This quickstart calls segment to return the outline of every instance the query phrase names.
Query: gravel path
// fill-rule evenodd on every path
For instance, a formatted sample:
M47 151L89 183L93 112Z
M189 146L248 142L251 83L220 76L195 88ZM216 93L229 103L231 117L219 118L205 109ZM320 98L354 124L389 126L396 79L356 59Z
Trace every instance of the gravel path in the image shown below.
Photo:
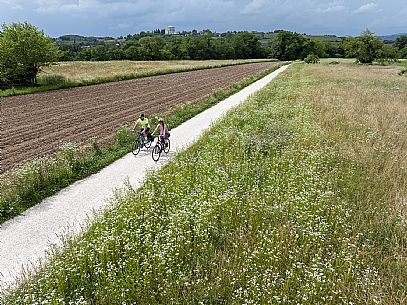
M281 68L186 122L178 127L171 130L171 151L167 157L163 156L157 164L151 158L151 149L147 151L143 149L138 156L134 157L131 153L95 174L68 187L25 212L24 214L4 223L0 229L0 291L15 282L15 278L19 276L23 270L29 270L37 264L38 260L45 259L46 251L51 244L59 244L61 235L69 231L76 233L80 232L81 226L92 213L106 206L108 201L112 196L112 190L123 187L124 181L128 180L136 189L142 183L147 171L158 167L169 160L174 153L189 145L198 139L202 132L207 129L230 109L246 99L250 95L263 87L289 66L285 66Z

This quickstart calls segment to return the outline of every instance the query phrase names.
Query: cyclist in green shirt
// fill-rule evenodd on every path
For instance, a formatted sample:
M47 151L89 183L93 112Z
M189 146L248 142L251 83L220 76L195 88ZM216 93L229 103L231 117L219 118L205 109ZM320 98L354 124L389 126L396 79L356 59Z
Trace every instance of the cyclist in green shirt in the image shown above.
M133 131L136 131L138 125L139 127L140 125L140 132L142 136L146 139L149 139L151 142L149 130L150 132L150 127L148 118L145 117L143 113L142 113L135 123L133 129Z

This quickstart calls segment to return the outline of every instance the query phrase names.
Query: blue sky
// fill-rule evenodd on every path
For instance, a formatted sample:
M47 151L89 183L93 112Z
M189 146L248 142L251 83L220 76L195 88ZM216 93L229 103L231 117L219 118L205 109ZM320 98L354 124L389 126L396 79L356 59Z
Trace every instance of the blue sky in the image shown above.
M209 29L213 31L222 32L229 30L272 31L278 29L283 29L302 33L315 34L357 35L367 27L378 35L383 35L407 32L407 0L262 0L200 0L168 1L154 0L0 0L0 23L22 22L27 21L41 29L48 35L54 37L66 34L74 34L100 36L119 36L166 27L168 25L174 25L177 31L194 29L198 30Z

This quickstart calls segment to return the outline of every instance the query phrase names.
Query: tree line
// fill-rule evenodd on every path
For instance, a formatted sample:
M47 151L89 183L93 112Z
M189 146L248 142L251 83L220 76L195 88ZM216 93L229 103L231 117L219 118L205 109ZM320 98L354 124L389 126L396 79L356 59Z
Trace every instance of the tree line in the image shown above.
M339 45L328 44L321 41L311 39L299 34L285 31L280 31L274 35L272 39L264 43L257 34L246 32L229 33L221 36L207 31L201 34L192 34L184 36L150 35L131 36L119 42L102 40L97 42L92 46L83 46L79 49L77 44L64 44L59 47L63 52L63 60L92 60L96 61L115 60L178 60L241 59L274 58L286 60L304 59L308 54L313 53L321 57L341 57L345 55L344 49Z
M311 55L316 58L323 57L355 57L360 63L369 63L376 61L394 60L398 58L407 57L407 36L400 36L393 45L384 44L372 32L365 30L358 38L348 37L337 43L328 43L321 40L312 39L300 34L282 30L275 31L269 40L265 40L256 33L246 32L229 32L219 35L206 30L201 33L195 32L181 36L164 35L159 29L153 33L142 33L111 41L94 39L94 46L72 43L57 43L34 26L27 23L14 23L10 25L3 24L0 33L0 89L14 86L35 85L37 75L41 67L56 61L82 60L87 61L128 60L179 60L244 59L275 58L281 60L291 60L304 59ZM66 38L61 41L71 39Z
M99 41L93 46L86 46L75 50L75 45L66 45L62 47L64 60L94 60L98 61L109 60L197 60L220 59L240 59L263 58L267 57L267 52L261 44L259 40L254 34L246 32L241 32L228 39L221 37L214 37L212 33L207 33L197 36L173 36L157 35L145 36L135 39L127 39L123 40L119 43L103 41Z
M130 35L120 40L105 40L97 41L91 46L87 45L79 47L75 43L60 45L63 55L62 59L66 61L75 60L97 61L116 60L178 60L239 59L274 58L281 60L291 60L304 59L311 54L321 58L328 57L356 57L360 63L371 62L375 60L390 60L407 57L406 36L399 37L394 44L385 44L369 30L363 31L359 37L346 37L335 43L309 38L304 35L282 30L273 32L271 39L265 40L258 33L240 32L229 32L219 35L206 30L200 33L193 31L182 36L173 36L163 35L159 29L152 33L141 32L140 34ZM368 49L373 53L364 58Z

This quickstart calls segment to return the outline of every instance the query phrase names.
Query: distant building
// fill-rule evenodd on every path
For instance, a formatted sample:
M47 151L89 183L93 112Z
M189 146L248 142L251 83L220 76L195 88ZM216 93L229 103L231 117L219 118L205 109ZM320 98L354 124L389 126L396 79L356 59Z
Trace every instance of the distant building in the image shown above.
M165 33L165 34L169 35L173 35L176 34L175 29L175 27L173 26L167 26Z

